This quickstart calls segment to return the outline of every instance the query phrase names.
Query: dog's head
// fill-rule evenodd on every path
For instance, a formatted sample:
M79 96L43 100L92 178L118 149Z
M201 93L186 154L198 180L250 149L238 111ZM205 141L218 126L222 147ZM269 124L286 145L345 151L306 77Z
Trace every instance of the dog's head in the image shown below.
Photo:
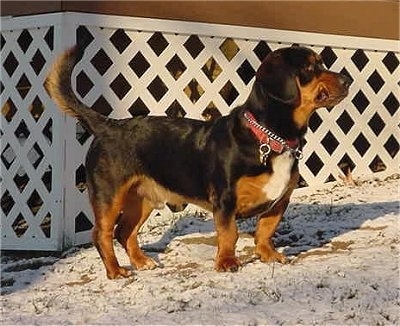
M315 109L322 107L330 108L336 105L347 96L349 87L351 83L351 79L345 75L330 71L324 68L323 62L321 56L308 48L293 46L294 47L282 48L272 52L266 57L257 71L255 84L251 95L259 110L267 109L268 103L278 103L280 108L285 107L291 110L292 117L297 127L302 128L307 124L309 118Z

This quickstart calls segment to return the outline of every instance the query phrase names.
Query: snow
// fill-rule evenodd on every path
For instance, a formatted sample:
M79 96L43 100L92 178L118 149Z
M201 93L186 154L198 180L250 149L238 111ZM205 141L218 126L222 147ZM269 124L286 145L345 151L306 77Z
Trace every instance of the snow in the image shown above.
M2 256L1 325L50 324L110 324L114 325L131 324L221 324L225 325L294 324L342 324L385 325L400 324L399 269L399 200L400 175L394 175L383 180L377 179L364 180L356 186L333 184L318 190L297 190L275 237L276 246L291 258L290 265L264 264L253 258L252 250L255 219L239 222L241 233L237 246L238 254L245 263L238 273L219 273L213 270L215 250L215 235L211 216L193 209L193 214L175 214L173 220L165 219L164 215L156 216L146 224L140 238L144 247L162 267L147 271L135 271L133 278L111 281L106 278L104 268L96 251L92 246L75 248L58 257L47 256L25 257L10 254ZM117 254L122 265L128 265L128 259L118 244Z

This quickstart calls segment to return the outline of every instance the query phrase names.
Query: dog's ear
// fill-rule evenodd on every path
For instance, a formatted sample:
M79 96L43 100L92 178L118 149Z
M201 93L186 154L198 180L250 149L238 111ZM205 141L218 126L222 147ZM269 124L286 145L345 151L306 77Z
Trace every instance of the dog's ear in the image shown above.
M294 69L286 64L280 56L271 56L273 57L268 57L263 62L257 71L256 76L256 81L260 82L264 87L265 92L271 97L281 102L289 104L297 103L300 99L300 94Z

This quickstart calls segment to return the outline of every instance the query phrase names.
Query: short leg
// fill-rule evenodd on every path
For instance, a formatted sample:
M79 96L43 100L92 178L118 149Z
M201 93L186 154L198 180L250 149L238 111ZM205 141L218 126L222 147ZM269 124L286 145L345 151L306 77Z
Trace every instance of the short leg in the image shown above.
M256 247L255 252L257 256L259 256L261 261L267 263L276 261L282 263L286 263L287 259L285 255L277 252L274 247L272 240L272 236L273 236L282 216L280 213L276 215L270 216L269 215L261 217L257 224L257 228L255 238Z
M112 204L106 207L99 207L99 204L92 201L92 205L95 213L95 226L93 230L93 241L102 259L106 269L107 277L110 279L115 279L124 277L128 277L131 275L131 271L125 268L120 266L115 255L113 244L113 231L119 212L118 205Z
M227 217L221 212L214 213L214 218L217 234L217 239L218 247L216 259L215 264L215 269L218 271L227 271L234 272L238 270L241 265L239 259L235 255L235 248L238 237L238 232L236 222L234 216L229 216Z
M138 244L137 235L140 229L140 228L149 216L153 208L149 201L137 195L136 190L133 186L127 196L123 208L123 212L118 221L118 225L116 229L115 234L117 239L125 249L130 259L131 264L135 266L138 269L152 269L157 266L156 262L151 258L145 255Z
M283 197L271 210L260 216L257 226L255 237L255 241L256 245L255 252L262 262L272 262L276 261L282 263L287 263L288 261L286 256L276 251L272 239L275 232L290 201L290 197L297 184L299 176L297 169L293 174L288 189Z
M256 255L259 256L261 261L267 263L276 261L282 263L287 263L288 261L287 257L282 254L277 252L273 244L272 238L276 230L289 203L289 199L292 192L290 189L285 196L285 197L280 200L271 211L266 212L265 214L261 215L258 221L256 230L255 239L256 246L255 251Z

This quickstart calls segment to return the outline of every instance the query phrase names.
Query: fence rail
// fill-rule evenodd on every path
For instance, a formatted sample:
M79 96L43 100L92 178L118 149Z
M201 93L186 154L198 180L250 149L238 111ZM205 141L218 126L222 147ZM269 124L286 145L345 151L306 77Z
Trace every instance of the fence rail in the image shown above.
M399 41L382 40L265 29L88 14L60 13L1 20L1 145L1 249L30 250L59 250L89 241L89 231L92 226L92 215L86 192L84 160L91 138L75 120L60 114L43 86L50 65L59 53L75 43L77 36L86 39L86 51L83 59L78 65L74 76L77 92L85 103L97 111L114 118L123 118L143 114L150 114L210 119L228 113L231 108L244 102L250 90L255 72L261 61L273 49L294 44L309 46L322 55L329 69L351 75L354 81L347 99L330 111L322 109L312 116L300 169L302 186L317 186L335 179L349 168L355 177L371 175L378 172L388 174L399 172L399 82L400 78ZM154 210L153 215L167 215L173 213L167 208L161 212Z

